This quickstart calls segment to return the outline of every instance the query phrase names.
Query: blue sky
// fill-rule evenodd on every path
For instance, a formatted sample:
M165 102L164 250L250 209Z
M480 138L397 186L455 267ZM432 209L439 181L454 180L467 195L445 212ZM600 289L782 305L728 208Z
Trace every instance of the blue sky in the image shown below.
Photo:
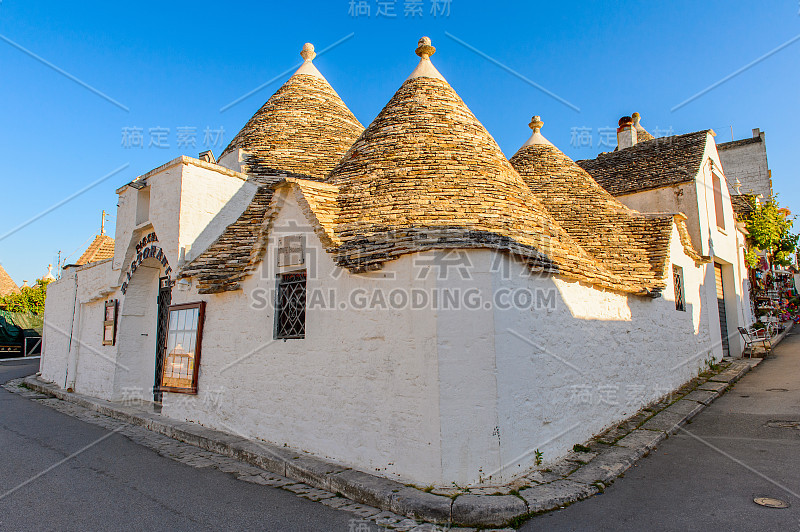
M313 42L318 50L349 36L314 62L363 124L368 125L416 65L414 50L419 36L429 35L437 49L433 62L510 157L526 139L531 115L540 114L545 122L543 133L573 159L589 158L612 148L601 145L600 128L614 127L619 117L637 111L649 131L682 133L713 128L720 143L749 136L756 126L766 132L769 163L781 204L800 212L797 160L800 113L800 41L795 42L676 111L676 105L800 34L799 0L763 2L726 1L686 2L488 2L450 0L448 14L431 14L432 0L386 0L396 17L377 16L381 1L369 0L370 16L350 14L350 0L236 3L170 2L35 2L3 0L0 5L0 110L1 236L119 168L117 173L0 241L0 263L18 283L41 277L60 251L74 260L99 229L101 209L111 212L110 232L113 236L117 187L181 154L193 156L210 147L217 155L249 118L288 77L289 73L221 113L225 106L297 64L303 42ZM579 112L463 45L460 40L575 106ZM577 128L588 128L592 146L580 146L572 140ZM94 89L87 88L17 48L9 40ZM417 2L422 15L404 16ZM141 130L142 148L134 141Z

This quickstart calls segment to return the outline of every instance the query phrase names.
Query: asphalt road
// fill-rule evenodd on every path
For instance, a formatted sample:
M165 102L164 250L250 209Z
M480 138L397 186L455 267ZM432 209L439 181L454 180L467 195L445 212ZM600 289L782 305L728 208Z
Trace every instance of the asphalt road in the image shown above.
M145 529L200 530L204 529L309 530L353 531L354 515L297 497L283 490L250 484L214 469L197 469L171 460L115 434L8 495L3 494L108 433L100 427L86 423L0 389L0 530L141 530ZM800 334L790 334L773 355L685 427L687 431L671 437L599 496L529 520L521 530L775 530L800 532L800 430L785 422L800 422ZM0 361L0 382L36 372L38 361ZM790 503L787 509L769 509L754 504L754 497L770 496Z
M791 333L776 349L774 357L768 358L736 384L734 388L697 416L684 432L670 438L613 484L603 494L554 512L533 518L521 528L526 531L547 530L701 530L705 531L734 530L800 531L800 428L782 428L778 422L800 422L800 334ZM788 509L772 509L756 505L752 499L762 496L772 497L791 503Z
M356 516L304 499L284 490L246 483L216 469L197 469L164 457L116 433L64 463L43 474L45 470L108 433L99 426L88 424L0 388L0 531L30 530L192 530L350 531ZM38 360L0 362L0 383L38 371ZM7 492L40 474L42 475L11 493Z

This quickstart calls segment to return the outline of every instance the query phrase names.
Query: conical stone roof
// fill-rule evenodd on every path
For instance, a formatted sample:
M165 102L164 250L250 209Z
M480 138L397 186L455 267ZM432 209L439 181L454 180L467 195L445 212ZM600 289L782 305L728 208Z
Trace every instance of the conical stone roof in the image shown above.
M95 237L95 238L86 250L75 263L75 265L84 265L89 263L96 262L113 258L115 249L115 240L108 235L102 234Z
M433 248L489 248L510 250L537 268L624 291L643 292L642 287L628 284L601 266L572 239L550 215L510 164L492 137L428 59L435 50L424 37L417 50L421 63L329 175L328 182L339 187L336 233L342 243L336 252L338 263L355 271L369 269L403 254Z
M584 249L590 253L606 268L632 284L642 286L654 293L663 289L673 223L676 218L671 214L643 214L629 208L618 201L572 160L543 137L540 132L543 122L535 115L530 124L534 134L510 160L536 197L556 220Z
M0 264L0 296L4 296L21 292L19 288L13 280L8 274Z
M248 173L257 177L269 177L278 173L299 174L321 180L326 175L363 131L363 127L334 90L312 63L315 53L312 45L307 43L300 54L306 61L286 82L249 120L220 155L220 159L238 147L249 152L245 159Z

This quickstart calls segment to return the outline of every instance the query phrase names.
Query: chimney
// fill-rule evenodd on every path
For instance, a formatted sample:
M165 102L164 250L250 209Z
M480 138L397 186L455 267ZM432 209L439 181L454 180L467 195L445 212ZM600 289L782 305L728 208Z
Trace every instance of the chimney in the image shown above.
M624 116L618 122L619 126L617 129L617 133L618 149L620 150L634 146L637 141L637 132L632 117L628 116Z
M212 163L216 163L215 157L214 156L211 149L206 151L202 152L199 155L199 159L203 161Z
M752 130L752 134L753 138L756 138L760 136L760 128L755 128L753 129Z

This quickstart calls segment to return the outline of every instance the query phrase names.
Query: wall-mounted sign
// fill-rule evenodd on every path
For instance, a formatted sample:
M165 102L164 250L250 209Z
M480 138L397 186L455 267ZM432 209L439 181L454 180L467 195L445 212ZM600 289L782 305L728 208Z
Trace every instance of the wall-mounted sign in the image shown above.
M141 252L147 245L153 242L157 242L158 240L157 236L155 232L151 232L140 240L136 245L136 249L137 253Z
M151 233L142 238L142 240L136 244L136 248L137 254L128 267L126 278L121 287L121 293L126 294L129 283L132 276L143 261L149 258L153 258L159 261L165 269L164 276L168 277L172 271L165 254L160 246L152 244L159 241L155 232Z
M294 266L304 265L305 260L304 239L304 235L292 235L278 238L277 257L277 262L279 267Z

